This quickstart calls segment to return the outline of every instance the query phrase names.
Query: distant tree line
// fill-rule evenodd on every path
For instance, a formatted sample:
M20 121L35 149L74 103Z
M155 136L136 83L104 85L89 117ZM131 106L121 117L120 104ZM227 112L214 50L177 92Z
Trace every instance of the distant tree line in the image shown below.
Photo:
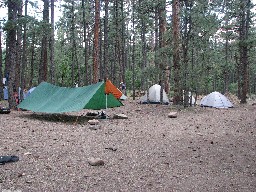
M23 90L37 85L41 82L45 81L62 86L72 86L76 83L80 86L88 85L108 77L117 87L121 81L125 82L130 94L135 98L135 90L145 90L152 84L159 83L173 99L174 104L180 104L189 105L188 98L183 96L183 91L187 96L189 91L195 94L207 94L212 91L219 91L223 93L230 92L237 95L242 103L246 103L247 95L256 93L255 36L255 13L251 11L254 6L250 0L220 0L216 1L194 0L85 0L78 1L64 0L58 2L51 0L43 0L43 9L40 14L41 18L29 14L28 7L32 8L35 13L40 11L38 4L31 0L3 0L0 6L8 9L8 17L6 21L2 21L0 35L3 40L0 52L0 79L7 78L9 95L13 95L19 87ZM54 15L61 6L62 16L58 21L54 21ZM10 108L15 108L16 104L13 97L9 97ZM3 100L3 94L0 90L0 96ZM0 81L1 88L4 86Z

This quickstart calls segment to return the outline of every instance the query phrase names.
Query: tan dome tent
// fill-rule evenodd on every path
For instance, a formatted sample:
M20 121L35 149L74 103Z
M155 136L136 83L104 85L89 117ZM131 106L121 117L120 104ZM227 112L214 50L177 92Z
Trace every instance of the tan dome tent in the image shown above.
M140 98L140 103L160 103L160 96L161 86L157 84L156 84L152 86L147 90L149 92L145 94L145 95ZM167 95L164 89L163 91L163 103L165 104L169 104L169 100Z
M202 99L200 103L201 106L206 107L223 108L229 108L233 107L233 104L229 101L227 97L226 97L220 93L215 91L216 92L213 92L209 94Z

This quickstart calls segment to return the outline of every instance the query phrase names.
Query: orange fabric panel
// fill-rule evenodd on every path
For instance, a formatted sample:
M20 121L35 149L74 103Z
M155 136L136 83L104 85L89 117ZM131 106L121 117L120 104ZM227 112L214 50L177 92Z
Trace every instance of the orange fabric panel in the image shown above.
M112 84L110 80L107 80L105 83L105 93L107 94L111 93L118 99L120 99L121 95L122 97L122 93L119 89L118 90L116 86Z

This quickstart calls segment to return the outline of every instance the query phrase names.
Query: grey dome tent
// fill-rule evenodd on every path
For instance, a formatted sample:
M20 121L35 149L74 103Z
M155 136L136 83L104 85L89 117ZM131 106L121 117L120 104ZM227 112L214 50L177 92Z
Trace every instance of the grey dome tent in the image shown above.
M227 97L226 97L220 93L215 91L211 93L206 96L201 100L200 105L206 107L223 108L229 108L233 107L233 104L229 101Z
M140 98L140 103L145 103L143 104L148 103L160 103L160 96L161 86L157 84L156 84L152 86L147 90L149 92L145 94L145 95ZM165 104L169 104L169 100L167 95L164 89L163 91L163 103Z

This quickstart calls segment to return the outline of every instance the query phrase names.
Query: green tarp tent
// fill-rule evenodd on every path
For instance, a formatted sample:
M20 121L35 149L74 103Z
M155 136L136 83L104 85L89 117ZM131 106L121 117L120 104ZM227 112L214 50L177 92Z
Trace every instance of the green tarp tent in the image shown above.
M51 83L41 82L37 87L30 95L30 96L23 100L18 106L18 108L24 109L36 112L53 113L58 113L78 111L84 109L92 109L96 110L117 107L124 105L111 94L105 94L105 82L101 82L87 86L81 87L71 88L65 87L61 87L50 84Z

